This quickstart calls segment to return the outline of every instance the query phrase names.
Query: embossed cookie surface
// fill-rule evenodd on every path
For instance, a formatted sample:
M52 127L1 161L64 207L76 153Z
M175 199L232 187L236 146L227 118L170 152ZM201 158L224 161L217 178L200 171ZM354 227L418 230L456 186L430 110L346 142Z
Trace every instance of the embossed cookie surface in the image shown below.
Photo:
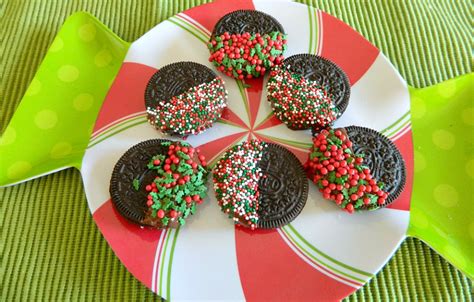
M344 72L334 63L328 60L318 56L309 54L299 54L286 58L283 62L283 66L288 66L290 71L296 73L300 74L308 80L315 81L327 89L329 94L331 94L335 105L338 110L340 115L345 111L348 105L350 94L350 84L348 79Z
M264 150L261 161L258 163L258 167L262 170L263 176L259 181L259 192L260 192L258 213L260 217L258 223L258 228L277 228L289 223L297 217L302 210L306 202L308 195L308 181L302 166L296 156L284 147L270 143Z
M401 154L398 149L391 140L374 130L368 128L355 126L345 127L349 139L353 142L353 151L357 154L364 154L364 164L368 166L373 176L377 179L385 184L384 189L389 195L383 207L388 205L398 198L405 185L406 179L406 172L405 163Z
M145 91L145 103L146 107L156 108L159 101L168 100L175 96L182 94L191 88L199 85L203 83L207 83L216 78L216 74L210 69L203 65L193 62L179 62L177 63L169 64L158 70L150 79Z
M283 27L281 25L276 19L269 15L255 10L237 10L222 17L216 24L213 31L212 36L221 35L225 32L232 34L241 34L245 32L252 34L258 33L263 34L278 31L284 33Z
M161 145L161 142L165 142L170 140L158 139L153 139L137 144L124 153L115 166L113 172L110 184L110 192L113 203L120 214L129 220L138 224L144 225L143 221L148 207L146 204L148 192L145 190L145 186L141 186L137 191L134 187L133 183L135 179L144 185L152 182L156 175L155 171L147 169L147 165L152 157L157 154L166 154L169 147Z

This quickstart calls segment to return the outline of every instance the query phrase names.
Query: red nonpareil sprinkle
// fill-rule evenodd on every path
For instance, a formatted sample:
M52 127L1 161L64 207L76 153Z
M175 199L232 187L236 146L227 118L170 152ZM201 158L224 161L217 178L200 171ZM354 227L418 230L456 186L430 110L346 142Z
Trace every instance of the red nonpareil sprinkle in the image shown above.
M328 94L327 90L315 81L307 80L302 76L289 71L287 67L281 66L277 66L272 69L267 86L268 93L267 97L277 118L292 128L299 129L305 129L316 126L324 128L332 124L338 118L338 112L335 106L331 95Z
M372 177L369 167L363 166L363 155L358 155L354 154L351 148L352 144L343 130L331 130L322 130L313 140L313 145L308 160L305 165L308 176L319 188L322 193L324 198L332 200L338 205L349 213L352 213L357 210L369 207L378 207L384 204L388 194L383 189L384 184L381 182L377 183Z
M172 218L176 218L178 214L177 211L173 210L172 209L169 213L169 217Z
M223 109L227 106L226 102L227 92L224 87L224 81L219 77L216 78L210 82L201 84L191 88L185 92L168 100L161 100L156 108L147 107L148 118L151 124L166 134L170 133L185 136L192 134L198 134L211 127L213 123L219 119Z
M261 170L258 166L258 162L261 161L263 150L267 144L257 140L251 140L235 146L228 150L217 163L213 172L213 181L217 199L222 211L227 214L232 218L236 224L243 224L253 229L257 228L258 218L258 200L259 196L258 189L258 182L262 175Z
M161 219L162 218L165 216L165 212L161 209L157 211L157 217Z
M258 77L264 75L266 70L284 61L283 54L286 49L286 35L280 32L276 31L269 34L260 35L259 33L253 34L248 33L234 34L225 33L219 36L214 36L208 44L210 52L209 61L213 63L217 69L229 76L239 79Z
M148 166L148 170L157 171L152 183L145 186L145 190L148 192L146 204L151 212L151 217L161 219L161 226L167 226L170 221L177 221L180 225L184 224L184 219L189 215L194 213L197 204L200 204L207 191L205 184L206 176L208 172L203 166L196 164L191 166L188 162L193 160L190 156L192 148L187 143L181 142L162 142L162 147L168 146L168 151L163 154L159 154L150 159ZM205 160L204 155L201 159Z

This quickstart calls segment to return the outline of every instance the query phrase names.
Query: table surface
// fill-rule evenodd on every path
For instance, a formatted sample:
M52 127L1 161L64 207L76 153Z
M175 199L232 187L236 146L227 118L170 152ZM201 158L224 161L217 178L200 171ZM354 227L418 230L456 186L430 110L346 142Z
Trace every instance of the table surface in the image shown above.
M0 278L2 301L18 300L154 300L158 298L131 275L114 255L92 220L85 197L79 172L69 169L12 187L0 189L2 228L2 272ZM471 1L401 1L368 0L362 1L336 0L332 1L300 1L321 9L345 21L380 49L390 60L409 84L415 87L425 87L472 71L471 60ZM2 134L56 34L67 16L81 10L90 12L126 41L133 41L161 21L181 11L207 1L155 1L100 1L96 0L38 1L4 0L0 10L3 40L0 53L2 60L0 88L0 130ZM389 262L373 280L347 299L351 301L368 300L472 300L472 284L468 279L418 239L407 239Z

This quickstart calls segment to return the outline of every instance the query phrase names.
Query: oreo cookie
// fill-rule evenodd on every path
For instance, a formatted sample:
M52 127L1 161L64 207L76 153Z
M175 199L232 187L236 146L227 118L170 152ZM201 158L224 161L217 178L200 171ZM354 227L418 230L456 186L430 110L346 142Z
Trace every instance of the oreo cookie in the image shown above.
M303 167L297 157L287 149L277 144L269 143L264 149L262 158L257 166L262 170L264 177L259 180L259 218L258 226L261 228L277 228L286 225L295 219L301 212L305 206L308 195L308 184Z
M245 33L256 34L269 34L273 32L279 32L284 33L283 26L273 17L265 13L255 10L236 10L225 15L218 21L214 27L211 37L220 36L226 32L230 34L241 34Z
M208 46L210 53L209 61L211 61L218 70L231 77L242 80L259 77L272 67L280 64L284 59L283 54L286 49L286 36L283 27L276 19L269 15L259 11L253 10L237 10L223 16L216 24L213 30Z
M369 210L376 209L380 207L384 207L390 204L397 199L405 187L406 179L406 169L405 162L400 152L393 142L388 138L375 130L363 127L356 126L344 127L349 138L353 143L352 148L355 154L364 154L364 163L370 170L374 178L384 183L383 190L389 194L384 204L376 206L370 206L366 208Z
M352 126L347 128L333 129L324 129L314 137L308 160L304 165L308 176L318 187L324 198L333 201L339 206L350 213L362 210L374 210L388 205L398 198L404 187L406 179L406 170L403 158L396 146L387 138L375 130L362 127Z
M305 176L304 170L299 161L292 153L280 145L262 142L257 140L252 140L233 147L226 152L216 165L213 174L214 187L219 206L223 212L233 219L235 223L252 229L259 228L270 229L280 227L294 220L302 210L308 197L308 183Z
M109 190L113 204L119 213L128 220L139 225L157 228L176 227L183 224L185 219L196 210L196 204L199 204L206 193L205 180L208 171L201 165L205 165L205 159L201 156L194 155L194 149L187 143L174 142L164 139L154 139L142 142L128 149L117 162L113 170ZM188 188L189 184L192 190Z
M165 134L180 136L186 136L190 134L197 134L212 126L212 123L219 119L223 110L226 106L227 91L225 89L223 80L215 74L212 70L201 64L193 62L179 62L166 65L153 74L148 83L145 90L145 103L150 123Z
M302 75L305 79L316 82L327 90L328 94L331 96L338 111L339 116L342 115L347 108L350 96L350 83L346 75L342 69L333 62L320 56L309 54L299 54L288 57L283 61L282 65L288 68L289 71Z
M308 80L299 74L289 71L288 67L275 66L272 70L267 85L267 99L271 105L274 115L290 129L295 130L318 129L330 127L339 116L338 111L335 106L332 95L328 93L327 89L315 81Z

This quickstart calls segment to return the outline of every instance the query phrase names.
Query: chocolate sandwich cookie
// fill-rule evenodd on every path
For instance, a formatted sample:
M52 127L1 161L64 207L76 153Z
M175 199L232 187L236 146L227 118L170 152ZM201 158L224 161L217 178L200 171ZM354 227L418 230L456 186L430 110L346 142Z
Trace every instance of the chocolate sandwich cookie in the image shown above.
M219 119L226 104L227 92L224 86L224 81L219 77L210 69L203 65L192 62L179 62L167 65L160 69L150 78L145 91L145 104L149 122L159 130L166 134L180 136L186 136L192 134L197 134L211 127L213 123Z
M238 10L227 14L220 19L216 24L213 30L208 46L210 53L209 61L213 63L218 70L231 77L239 79L259 77L265 74L265 72L275 65L279 65L284 59L283 55L286 48L286 36L283 28L279 22L271 16L262 12L253 10Z
M219 206L224 213L234 220L235 224L251 228L263 228L267 229L280 227L294 220L302 210L308 197L308 183L302 166L297 158L289 151L280 145L262 142L257 140L251 140L235 146L228 150L216 164L213 174L214 187Z
M339 115L332 96L328 92L327 88L322 86L318 81L308 80L300 74L292 72L287 66L275 66L270 73L270 77L267 83L267 99L270 103L275 116L289 128L293 130L317 129L329 127L337 119Z
M201 155L197 155L194 149L189 144L182 142L176 142L160 139L154 139L139 143L125 152L114 167L109 189L114 206L121 215L127 219L140 225L158 228L176 227L185 223L185 219L196 211L196 205L201 203L207 191L205 184L207 175L205 158Z
M325 199L333 200L336 204L350 213L360 210L373 210L384 207L396 200L404 188L406 177L406 170L404 160L396 146L386 137L374 130L362 127L352 126L346 128L323 130L315 136L308 160L305 164L308 177L318 186Z
M344 127L349 138L353 143L352 148L355 154L364 154L364 164L371 170L372 177L384 183L383 190L389 194L385 201L381 206L384 207L396 200L403 191L406 181L406 169L405 162L400 152L393 142L388 138L375 130L363 127L356 126Z
M284 60L282 65L288 68L289 71L301 75L307 80L314 81L325 89L332 99L337 110L339 116L343 114L347 107L349 102L350 92L350 83L346 75L342 69L333 62L320 56L309 54L299 54L288 57Z

